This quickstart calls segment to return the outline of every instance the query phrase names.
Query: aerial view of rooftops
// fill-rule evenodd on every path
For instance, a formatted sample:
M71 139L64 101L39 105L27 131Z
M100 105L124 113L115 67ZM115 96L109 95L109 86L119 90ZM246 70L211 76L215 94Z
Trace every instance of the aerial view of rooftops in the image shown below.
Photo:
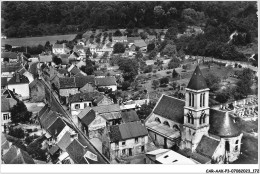
M258 22L256 1L48 1L1 1L1 165L16 164L166 164L172 165L223 164L258 164Z

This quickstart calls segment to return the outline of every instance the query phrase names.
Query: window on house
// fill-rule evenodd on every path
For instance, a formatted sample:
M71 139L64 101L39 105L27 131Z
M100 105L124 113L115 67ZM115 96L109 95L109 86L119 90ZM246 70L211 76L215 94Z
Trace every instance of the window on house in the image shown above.
M160 119L157 117L156 116L155 121L161 123Z
M79 109L80 108L80 104L75 104L75 109Z
M125 149L122 150L122 155L125 155Z
M7 114L3 114L3 120L8 120L9 119L9 115Z
M122 146L125 146L125 142L122 142Z
M87 106L87 103L84 103L84 108L88 107Z
M91 103L89 103L89 107L91 107Z
M163 124L169 127L170 127L170 125L168 121L164 121L164 123Z
M235 150L236 152L238 150L238 146L239 140L236 140L235 145L236 143Z
M115 142L115 146L119 146L119 142Z
M145 151L145 147L143 146L141 146L141 152L144 152Z
M135 138L135 143L138 143L138 138Z
M230 146L229 141L226 141L225 144L225 148L228 153L230 150Z

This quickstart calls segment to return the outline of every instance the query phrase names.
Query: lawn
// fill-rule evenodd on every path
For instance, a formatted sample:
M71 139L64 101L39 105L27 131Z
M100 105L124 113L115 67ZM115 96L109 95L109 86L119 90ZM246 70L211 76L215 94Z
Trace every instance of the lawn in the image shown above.
M6 44L14 46L38 46L39 44L44 45L48 41L52 44L56 43L57 40L66 40L70 41L74 39L76 36L76 34L70 34L68 35L57 35L51 36L35 37L19 38L1 39L2 46Z

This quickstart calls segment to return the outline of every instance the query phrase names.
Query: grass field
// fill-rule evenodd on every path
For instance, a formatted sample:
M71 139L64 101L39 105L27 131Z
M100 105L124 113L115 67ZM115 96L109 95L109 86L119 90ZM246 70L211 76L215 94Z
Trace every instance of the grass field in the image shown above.
M1 39L1 43L3 47L6 44L14 46L38 46L39 44L44 45L48 41L52 44L56 43L57 40L69 40L67 41L73 40L76 36L76 34L72 34L68 35L59 35L49 36L37 37L19 38Z

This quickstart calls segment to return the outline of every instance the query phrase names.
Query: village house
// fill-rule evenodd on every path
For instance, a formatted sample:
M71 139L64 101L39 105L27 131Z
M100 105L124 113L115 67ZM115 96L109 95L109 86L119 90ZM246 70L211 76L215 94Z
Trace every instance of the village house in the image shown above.
M130 50L132 51L136 50L136 46L137 47L140 49L140 51L145 52L146 52L147 48L147 45L144 40L135 40L133 44L130 46Z
M21 95L22 99L29 99L30 95L29 86L29 82L28 78L23 75L21 75L18 73L14 73L13 76L8 82L7 88L20 95Z
M148 130L150 136L155 143L156 144L165 148L174 148L178 147L188 151L185 156L189 156L200 163L223 163L232 162L237 159L240 153L241 139L243 135L239 129L230 113L226 111L222 111L213 109L208 106L209 93L209 89L201 72L198 65L197 66L186 89L185 100L181 100L176 98L165 95L162 95L150 115L145 121L145 124Z
M148 139L148 133L145 127L139 122L129 122L123 124L110 126L108 129L108 133L107 138L104 138L103 142L102 140L103 145L102 146L103 154L108 157L111 161L115 159L125 158L142 154L146 153L147 149Z
M6 131L6 127L11 121L11 115L10 110L13 106L17 104L17 101L15 99L11 98L5 98L5 96L1 96L1 124L2 132Z
M17 62L18 60L18 54L14 52L1 52L1 62L4 62L6 60L8 62Z
M94 99L101 95L97 92L89 92L87 93L79 93L72 95L70 95L68 100L69 104L69 106L73 121L76 123L74 124L78 124L77 121L77 116L81 111L87 107L92 107Z
M92 76L85 76L83 77L65 77L59 78L59 81L57 85L57 88L60 96L63 101L63 102L68 103L68 99L69 95L73 95L80 92L79 89L86 85L87 83L90 84L94 85L94 77Z
M28 78L30 84L34 79L33 73L32 75L29 71L28 71L24 68L26 67L22 67L16 71L21 75L23 75Z
M121 115L122 117L122 121L123 123L134 122L140 121L139 117L136 112L137 111L131 110L129 111L122 111Z
M110 105L114 104L113 100L105 95L101 95L101 96L96 97L93 102L94 107L95 106Z
M102 105L93 107L91 108L95 111L96 115L99 115L103 117L106 121L107 125L113 125L120 124L122 121L121 110L119 105L117 104L113 104L109 105Z
M168 149L157 149L153 151L151 151L146 153L146 164L168 164L181 165L185 165L196 164L196 162L191 159L184 156L172 150Z
M78 52L80 55L81 56L85 57L86 56L84 47L82 46L84 45L74 45L73 51L76 52Z
M71 77L76 76L80 77L81 76L87 76L87 74L82 71L75 65L71 65L67 70Z
M37 79L36 79L31 83L29 85L30 93L31 101L34 102L42 102L45 98L45 90L43 84Z
M114 36L113 35L112 40L113 45L118 42L122 43L126 43L127 41L127 36Z
M108 76L104 78L95 78L95 84L97 88L105 88L112 89L112 91L116 91L117 89L117 85L116 78L113 76Z
M55 55L62 54L67 54L70 50L67 48L65 43L61 44L54 44L52 48L52 49L53 54L57 54Z
M1 65L1 77L7 77L7 81L8 81L13 77L13 73L22 68L22 65L19 63L5 63Z
M39 62L42 63L51 63L53 60L53 56L51 55L39 54Z

